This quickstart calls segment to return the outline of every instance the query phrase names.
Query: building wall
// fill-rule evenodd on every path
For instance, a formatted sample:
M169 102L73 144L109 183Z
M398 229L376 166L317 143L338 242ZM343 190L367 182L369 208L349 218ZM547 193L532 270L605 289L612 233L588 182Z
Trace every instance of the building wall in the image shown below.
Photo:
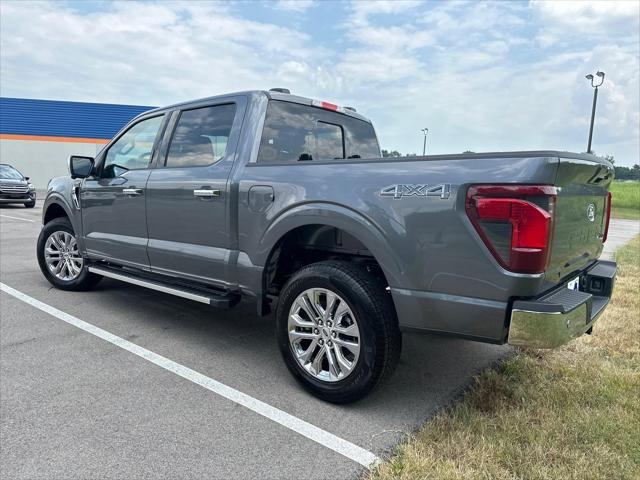
M8 163L19 169L39 189L45 188L50 178L68 174L67 160L70 155L84 155L93 157L121 128L137 115L154 107L143 106L76 102L0 97L0 163Z
M22 172L25 176L28 176L37 189L45 189L50 178L68 174L67 160L70 155L84 155L94 157L105 143L95 143L73 142L26 140L0 139L0 163L7 163L12 165Z

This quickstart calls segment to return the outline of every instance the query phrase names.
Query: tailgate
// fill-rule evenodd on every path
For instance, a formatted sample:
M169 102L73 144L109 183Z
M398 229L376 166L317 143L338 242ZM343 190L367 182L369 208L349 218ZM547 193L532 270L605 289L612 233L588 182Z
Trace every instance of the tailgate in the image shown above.
M556 181L558 189L555 208L555 224L550 263L546 272L546 279L556 284L575 272L583 269L599 257L603 247L603 236L606 222L607 198L609 187L613 179L613 166L607 161L591 155L568 155L560 157Z

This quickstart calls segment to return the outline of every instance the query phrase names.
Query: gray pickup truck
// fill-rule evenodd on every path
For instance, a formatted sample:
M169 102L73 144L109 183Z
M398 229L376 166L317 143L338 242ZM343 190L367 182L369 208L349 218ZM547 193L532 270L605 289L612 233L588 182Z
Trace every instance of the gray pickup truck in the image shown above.
M304 387L327 402L346 403L363 397L392 373L400 355L402 330L451 335L488 343L553 348L591 330L610 299L617 265L598 259L608 232L613 165L593 155L544 151L382 158L372 123L352 108L295 96L283 88L218 96L145 112L130 122L95 158L72 156L69 160L70 175L49 181L37 251L41 271L54 286L67 290L89 290L104 276L219 307L231 308L243 299L256 302L258 316L275 310L276 337L287 367Z

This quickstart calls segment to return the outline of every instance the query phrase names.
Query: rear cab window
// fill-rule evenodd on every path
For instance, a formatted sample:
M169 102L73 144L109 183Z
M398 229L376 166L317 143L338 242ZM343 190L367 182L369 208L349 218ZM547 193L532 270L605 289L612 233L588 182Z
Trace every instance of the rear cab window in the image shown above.
M372 125L366 121L347 115L314 107L278 100L271 100L268 105L258 155L258 163L279 163L311 161L323 161L350 158L371 158L380 156L379 145Z

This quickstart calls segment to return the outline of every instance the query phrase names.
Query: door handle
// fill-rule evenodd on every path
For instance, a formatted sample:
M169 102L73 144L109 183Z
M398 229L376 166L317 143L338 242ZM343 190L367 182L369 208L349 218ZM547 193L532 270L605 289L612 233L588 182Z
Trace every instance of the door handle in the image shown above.
M216 189L194 189L193 192L194 196L197 197L207 198L220 197L220 190Z
M122 191L124 195L131 196L137 196L141 195L142 191L142 189L134 188L124 188Z

